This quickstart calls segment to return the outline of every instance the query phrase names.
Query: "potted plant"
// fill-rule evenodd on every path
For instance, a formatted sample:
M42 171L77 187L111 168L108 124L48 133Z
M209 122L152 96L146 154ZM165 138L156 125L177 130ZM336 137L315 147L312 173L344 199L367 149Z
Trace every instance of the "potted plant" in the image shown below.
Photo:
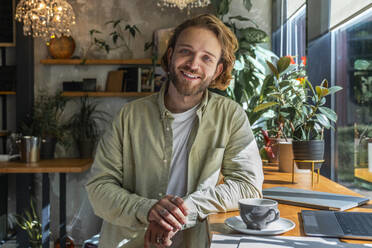
M338 86L328 87L328 83L326 79L319 85L314 88L301 69L292 70L290 58L286 57L281 57L276 65L267 62L273 74L268 76L265 80L267 84L264 87L264 94L267 95L267 101L258 106L254 111L263 111L274 110L276 116L274 118L278 131L287 139L289 134L293 139L292 143L294 159L299 160L323 160L324 150L324 144L323 135L324 129L334 128L332 124L337 121L337 114L331 109L325 106L326 100L326 96L331 95L342 89ZM300 169L308 168L312 165L308 163L296 163ZM316 169L321 167L321 163L316 163Z
M49 95L45 92L41 91L34 103L31 113L26 118L21 125L20 132L24 135L36 136L41 138L40 159L50 159L54 158L56 143L59 142L64 145L67 145L65 128L61 117L63 114L68 99L62 96L60 91L53 95Z
M25 211L24 215L19 216L15 216L15 220L17 224L21 229L25 230L29 238L29 241L31 248L41 248L42 246L42 228L41 221L39 217L36 213L34 205L33 200L31 200L30 207L31 207L30 211Z
M324 129L334 128L332 123L336 123L337 119L337 114L331 109L325 106L326 100L326 96L331 95L342 89L342 87L338 86L328 87L328 83L326 79L323 80L321 84L315 87L315 90L310 82L305 77L304 82L304 86L307 100L301 106L297 106L297 110L299 121L295 127L293 137L294 135L293 147L294 159L299 160L323 160L324 156L324 141L323 137ZM307 168L312 164L306 163L297 163L298 168ZM320 168L322 163L315 164L315 169Z
M264 150L265 149L269 162L279 162L279 148L280 144L290 144L292 140L292 134L297 120L296 113L292 108L302 103L306 99L304 90L301 84L301 80L306 74L304 69L305 65L305 60L299 65L295 64L291 57L286 56L281 58L273 57L274 62L272 63L267 61L267 64L270 69L271 73L265 77L264 83L260 90L260 94L256 106L252 111L254 113L259 114L261 122L260 126L265 142ZM286 154L292 154L290 152Z
M80 109L70 118L68 126L74 139L78 146L79 153L81 158L91 158L97 141L101 133L98 125L98 121L107 122L107 118L104 117L110 117L105 111L97 110L98 103L90 101L87 97L80 97Z

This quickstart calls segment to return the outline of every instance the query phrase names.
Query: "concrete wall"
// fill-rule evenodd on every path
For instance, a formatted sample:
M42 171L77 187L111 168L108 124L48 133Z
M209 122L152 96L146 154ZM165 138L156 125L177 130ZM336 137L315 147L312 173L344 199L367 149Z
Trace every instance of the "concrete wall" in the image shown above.
M136 24L142 32L136 39L133 49L134 58L141 58L150 57L149 52L143 52L144 43L151 40L153 31L162 28L173 27L190 17L203 13L213 13L213 7L192 10L189 16L185 11L181 12L177 9L166 9L162 12L154 0L108 0L104 1L98 0L71 0L70 2L75 12L76 18L76 25L72 27L72 35L76 44L75 56L82 56L82 50L89 45L89 29L96 29L107 32L107 28L103 24L110 20L122 18L126 22L130 24ZM42 40L35 40L35 94L41 89L47 89L51 94L62 87L62 82L72 80L79 81L86 77L97 78L97 84L104 90L107 72L120 66L97 66L43 65L39 63L40 60L48 57L47 48ZM88 172L80 174L68 174L67 179L67 225L68 233L75 239L76 243L80 243L100 230L100 220L94 216L83 187L88 177ZM269 34L271 33L271 0L254 0L251 12L247 14L240 0L233 0L231 15L243 15L256 21L261 28ZM51 175L51 229L54 237L58 237L58 179L57 175ZM113 117L121 107L131 99L117 98L96 99L100 102L100 109L108 111ZM102 58L119 58L119 53L106 54L98 51L90 54L91 58L95 57ZM68 104L65 119L78 107L75 101ZM59 148L57 156L72 156L78 154L73 150L66 152Z

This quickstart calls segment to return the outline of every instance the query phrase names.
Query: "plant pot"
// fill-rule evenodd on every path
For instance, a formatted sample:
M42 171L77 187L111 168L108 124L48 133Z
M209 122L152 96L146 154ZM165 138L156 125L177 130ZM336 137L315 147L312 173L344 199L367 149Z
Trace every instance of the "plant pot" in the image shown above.
M272 151L274 155L274 158L271 157L270 154L267 154L268 160L268 162L273 163L279 163L279 144L285 142L286 142L286 140L281 138L270 138L271 144L272 142L271 148L272 146Z
M278 148L279 162L279 171L288 173L292 172L293 155L292 146L292 142L282 142L277 144Z
M42 248L42 241L38 240L34 241L36 240L29 240L30 247L33 248Z
M93 153L95 145L95 140L89 139L85 140L80 140L76 143L78 143L78 147L80 156L80 158L92 158Z
M324 140L312 140L308 141L294 141L292 142L293 146L293 151L294 159L297 160L323 160L324 158ZM312 165L311 163L305 162L296 162L298 168L301 169L311 169ZM315 163L314 165L314 169L320 169L323 163Z
M57 141L58 140L54 137L46 137L41 140L40 158L43 159L53 159L54 157L55 149Z

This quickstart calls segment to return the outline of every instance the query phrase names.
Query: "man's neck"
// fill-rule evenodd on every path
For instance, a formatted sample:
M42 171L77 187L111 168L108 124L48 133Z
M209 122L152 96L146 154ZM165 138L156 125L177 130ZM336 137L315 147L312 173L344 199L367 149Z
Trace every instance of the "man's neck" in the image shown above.
M204 92L199 93L201 94L190 96L185 96L181 95L173 85L172 83L169 83L167 91L165 95L165 99L164 100L165 106L170 112L175 113L181 113L186 111L190 109L200 103L203 97L204 93Z

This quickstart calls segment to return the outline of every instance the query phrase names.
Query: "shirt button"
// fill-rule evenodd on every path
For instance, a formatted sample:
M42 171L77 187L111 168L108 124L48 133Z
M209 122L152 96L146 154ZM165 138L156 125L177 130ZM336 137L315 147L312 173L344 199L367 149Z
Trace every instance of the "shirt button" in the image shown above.
M158 196L161 197L163 196L163 193L158 193Z
M170 130L168 126L166 129L168 132Z
M167 163L167 160L165 159L162 161L165 163Z

